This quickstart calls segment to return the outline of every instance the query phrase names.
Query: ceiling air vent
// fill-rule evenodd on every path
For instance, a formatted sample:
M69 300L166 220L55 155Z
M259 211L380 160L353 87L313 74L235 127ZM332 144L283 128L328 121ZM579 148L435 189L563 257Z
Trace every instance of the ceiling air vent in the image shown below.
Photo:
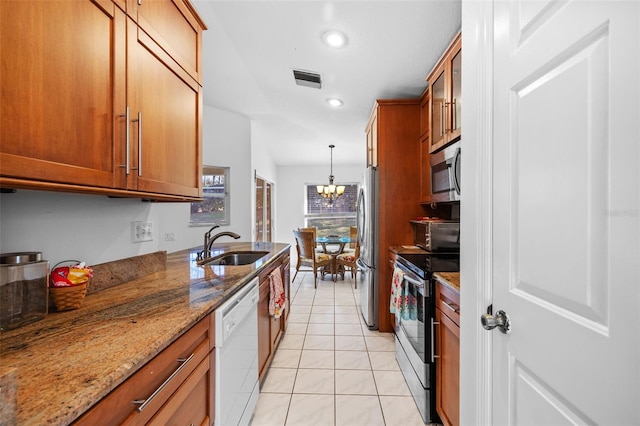
M315 73L306 71L297 70L293 70L294 78L297 85L305 86L320 89L321 87L321 78L320 74Z

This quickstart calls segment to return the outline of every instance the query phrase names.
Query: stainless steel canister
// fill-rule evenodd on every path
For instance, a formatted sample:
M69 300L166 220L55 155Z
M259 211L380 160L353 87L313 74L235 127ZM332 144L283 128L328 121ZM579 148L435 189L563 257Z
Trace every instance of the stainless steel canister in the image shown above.
M48 314L48 290L49 262L42 259L42 252L24 252L20 253L10 253L0 254L0 330L14 329L28 323L42 319Z

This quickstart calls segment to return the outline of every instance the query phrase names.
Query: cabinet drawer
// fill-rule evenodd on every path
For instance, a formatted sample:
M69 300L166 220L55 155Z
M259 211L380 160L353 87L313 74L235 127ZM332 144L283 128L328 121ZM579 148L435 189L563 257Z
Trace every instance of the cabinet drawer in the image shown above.
M75 424L83 425L106 424L146 424L152 417L169 399L196 369L199 364L206 358L209 352L210 339L209 318L204 318L150 361L78 419ZM140 404L132 404L133 400L148 400L146 406L139 412Z
M440 309L442 313L449 317L456 325L460 326L460 297L459 293L447 286L437 281L436 286L436 307Z
M186 380L179 388L169 399L153 418L149 424L154 425L185 424L200 425L206 425L210 424L213 417L212 409L213 405L213 396L212 391L215 387L212 379L214 353L206 356L204 360L200 363Z

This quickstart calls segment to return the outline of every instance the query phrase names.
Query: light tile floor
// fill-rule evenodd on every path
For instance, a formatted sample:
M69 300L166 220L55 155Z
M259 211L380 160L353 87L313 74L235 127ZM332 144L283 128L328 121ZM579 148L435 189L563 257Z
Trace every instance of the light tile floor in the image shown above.
M369 330L363 322L357 306L359 293L348 273L344 281L318 280L318 288L314 289L312 273L300 272L291 286L291 307L287 331L279 344L261 391L251 426L330 425L341 426L373 425L425 426L396 361L393 334Z

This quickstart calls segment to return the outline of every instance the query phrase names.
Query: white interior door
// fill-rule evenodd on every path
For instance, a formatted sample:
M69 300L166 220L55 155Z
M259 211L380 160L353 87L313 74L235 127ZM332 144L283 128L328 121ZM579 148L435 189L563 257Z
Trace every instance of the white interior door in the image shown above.
M640 1L494 1L493 6L493 60L492 233L491 274L493 286L493 309L506 311L513 327L509 335L492 330L493 364L493 424L517 425L605 424L609 425L640 424L640 262L639 237L640 154L639 109Z

